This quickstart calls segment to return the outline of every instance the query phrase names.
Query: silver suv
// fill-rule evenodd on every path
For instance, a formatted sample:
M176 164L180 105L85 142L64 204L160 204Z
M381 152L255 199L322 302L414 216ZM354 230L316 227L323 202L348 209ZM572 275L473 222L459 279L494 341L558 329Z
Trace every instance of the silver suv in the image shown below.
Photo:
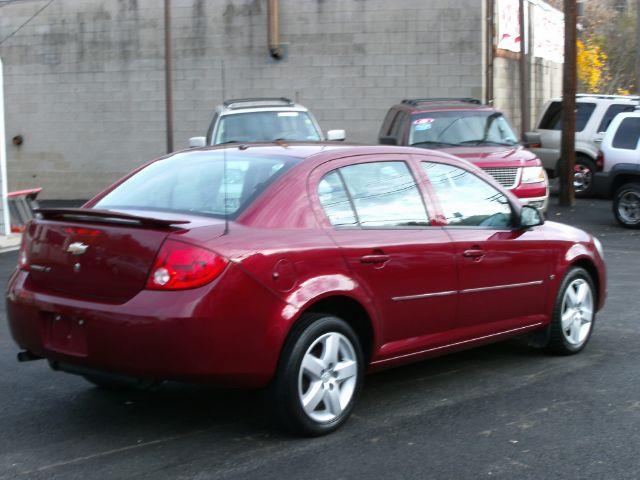
M576 99L577 104L576 113L576 164L574 178L574 186L577 196L585 197L593 194L593 177L596 171L603 169L598 163L599 144L607 128L615 116L620 113L633 111L639 103L640 97L636 96L579 94ZM562 98L556 98L548 102L542 112L537 128L532 132L525 133L525 142L530 146L530 150L538 156L551 178L558 176L560 157L562 120L561 116L562 108Z
M285 141L341 141L345 139L345 130L329 130L325 136L313 115L304 106L294 103L289 98L280 97L278 98L251 98L227 100L216 108L214 116L210 124L206 137L193 137L189 139L189 147L198 147L230 143Z

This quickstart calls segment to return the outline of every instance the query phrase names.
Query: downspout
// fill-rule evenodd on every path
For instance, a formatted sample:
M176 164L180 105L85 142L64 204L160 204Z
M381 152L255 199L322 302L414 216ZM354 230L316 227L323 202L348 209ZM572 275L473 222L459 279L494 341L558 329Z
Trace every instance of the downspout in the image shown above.
M494 47L495 25L495 0L486 0L486 46L485 50L486 60L486 94L485 103L492 106L494 102Z
M267 14L268 28L268 43L269 53L271 57L277 60L281 59L283 57L283 53L280 38L279 0L268 0Z

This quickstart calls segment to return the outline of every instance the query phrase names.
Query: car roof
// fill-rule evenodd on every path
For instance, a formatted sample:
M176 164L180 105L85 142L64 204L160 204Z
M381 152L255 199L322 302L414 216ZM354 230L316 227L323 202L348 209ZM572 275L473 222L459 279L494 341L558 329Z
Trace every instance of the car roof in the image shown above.
M401 103L395 105L393 108L401 110L411 114L418 113L424 113L436 111L461 110L488 111L497 111L494 107L487 105L470 101L472 99L431 99L433 100L411 101L405 100Z
M411 147L380 145L356 145L333 142L264 142L266 143L228 144L182 150L180 154L221 150L238 151L249 157L264 157L273 156L289 158L296 160L303 161L312 168L329 160L353 156L370 155L381 155L383 161L384 155L405 154L436 157L440 157L454 163L465 163L446 153L421 148Z
M307 108L284 97L260 97L256 98L248 98L232 99L224 101L223 104L216 106L216 112L220 115L228 115L244 113L251 113L269 111L289 111L308 112Z
M577 94L576 97L576 102L591 103L595 102L600 103L622 103L637 104L640 100L640 96L609 95L589 94ZM562 97L556 97L549 102L562 102Z

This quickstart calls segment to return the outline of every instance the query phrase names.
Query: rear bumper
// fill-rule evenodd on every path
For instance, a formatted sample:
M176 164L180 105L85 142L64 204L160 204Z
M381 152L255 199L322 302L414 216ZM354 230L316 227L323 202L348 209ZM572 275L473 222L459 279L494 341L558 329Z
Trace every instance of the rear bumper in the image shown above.
M238 269L231 266L218 281L198 289L170 292L143 290L128 302L118 305L94 302L30 291L27 287L27 272L17 271L9 282L7 293L7 315L12 336L21 348L51 361L140 378L178 380L250 387L265 386L274 374L283 338L282 329L277 327L284 304ZM73 325L71 348L60 348L60 341L51 341L61 336L52 334L52 319L58 316L63 319L63 323ZM251 309L246 304L249 296L252 300ZM234 288L224 288L231 283Z

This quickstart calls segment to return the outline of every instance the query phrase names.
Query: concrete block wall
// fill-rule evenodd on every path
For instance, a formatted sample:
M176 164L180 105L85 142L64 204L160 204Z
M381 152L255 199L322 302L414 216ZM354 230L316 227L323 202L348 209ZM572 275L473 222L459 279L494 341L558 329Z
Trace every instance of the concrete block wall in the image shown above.
M204 134L215 106L225 97L288 95L312 109L324 129L346 128L349 141L375 143L379 126L388 107L403 98L426 96L483 96L483 21L481 0L399 0L281 0L282 40L288 49L286 59L276 62L267 55L266 0L173 0L175 148L184 147L189 136ZM10 146L8 156L10 189L43 186L43 198L88 198L137 165L165 151L163 27L162 1L150 0L57 0L0 47L5 64L8 139L19 134L25 138L22 147ZM0 38L6 37L46 2L36 0L6 4L0 11Z

